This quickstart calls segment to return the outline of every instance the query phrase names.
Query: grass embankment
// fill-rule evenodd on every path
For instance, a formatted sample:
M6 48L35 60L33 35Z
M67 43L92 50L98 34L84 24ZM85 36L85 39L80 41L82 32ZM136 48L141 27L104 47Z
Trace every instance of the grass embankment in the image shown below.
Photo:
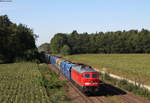
M108 82L112 82L110 83L120 88L122 88L137 95L141 96L149 100L150 100L150 92L147 90L143 88L140 88L140 85L134 85L130 83L129 83L125 80L118 80L109 76L109 74L101 74L100 76L102 80L104 80Z
M0 64L0 103L51 103L55 101L56 102L54 103L59 102L64 100L59 98L60 97L64 97L65 94L62 94L65 92L59 93L61 89L60 88L58 92L58 87L59 88L63 87L64 84L63 83L61 84L57 84L58 80L59 79L54 79L57 81L55 85L55 81L53 85L57 86L58 85L57 90L53 88L50 89L52 90L46 89L50 87L45 83L49 83L51 81L46 81L46 79L43 79L43 73L40 69L44 69L44 71L48 70L46 66L46 65L39 66L39 69L36 63L24 62L21 63L5 64ZM47 72L47 76L50 76L54 74L52 74ZM55 95L58 94L59 94L59 96ZM60 99L55 99L58 98ZM42 76L41 74L42 72ZM48 87L46 87L47 85Z
M48 95L51 100L52 103L70 103L71 101L67 95L67 88L65 84L66 84L66 81L61 80L60 81L59 76L56 72L48 70L48 69L47 65L42 64L40 65L39 66L39 71L40 71L42 75L42 79L40 76L39 79L42 85L43 86L45 87Z
M150 85L150 61L149 63L150 58L150 54L84 54L80 55L75 55L65 56L65 58L75 62L78 62L90 65L94 67L95 68L107 71L108 73L112 73L129 79L139 82L142 82L140 83Z

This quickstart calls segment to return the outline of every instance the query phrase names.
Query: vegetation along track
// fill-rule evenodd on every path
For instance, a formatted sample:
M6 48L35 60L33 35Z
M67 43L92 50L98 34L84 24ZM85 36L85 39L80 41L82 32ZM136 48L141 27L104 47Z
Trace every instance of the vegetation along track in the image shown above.
M100 91L99 93L95 94L92 96L87 96L83 93L70 81L68 81L67 84L68 90L68 94L72 100L73 102L78 103L82 103L80 102L85 103L150 103L150 101L145 100L142 98L134 95L130 93L124 91L109 84L104 83L104 85ZM55 72L59 72L59 71L56 66L49 64L48 65L49 69L55 71ZM60 79L67 80L63 75L63 74L60 73Z
M118 95L118 98L122 99L125 103L150 103L150 101L146 100L145 100L142 98L134 95L128 92L125 93L127 94L122 95ZM117 94L120 94L120 92L124 92L122 90L112 86L108 84L105 84L105 88L110 92Z

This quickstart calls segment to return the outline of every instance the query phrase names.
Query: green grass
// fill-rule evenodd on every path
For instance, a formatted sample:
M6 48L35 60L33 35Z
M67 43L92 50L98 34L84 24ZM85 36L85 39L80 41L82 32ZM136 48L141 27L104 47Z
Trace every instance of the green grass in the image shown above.
M4 64L0 64L0 103L55 103L53 102L58 103L60 102L60 98L58 97L62 97L64 96L64 92L59 88L63 87L64 84L63 83L59 84L58 81L59 81L53 74L54 73L48 73L47 65L45 64L39 66L35 63L27 62L20 62L22 63ZM50 81L46 81L46 79L43 79L43 73L41 69L42 69L47 72L47 76L51 78ZM51 87L53 86L57 86L57 88L48 90L46 86L48 86L49 82L52 83ZM52 77L54 76L55 78L55 80ZM52 78L54 81L51 81L51 80ZM45 80L46 82L48 84L45 84ZM52 93L51 94L51 95L48 94ZM63 101L62 98L61 100Z
M55 72L47 69L47 65L39 65L39 70L41 73L42 74L42 78L40 78L38 79L42 82L41 83L46 89L48 96L49 96L52 103L71 103L71 101L69 97L67 95L67 86L65 85L66 83L66 81L62 80L59 79L59 75Z
M84 63L93 66L93 67L98 69L105 70L108 72L130 79L137 81L138 81L145 84L150 85L150 54L83 54L79 55L74 55L66 56L64 57L72 61L77 62Z
M132 83L129 83L125 80L118 80L109 76L109 74L103 74L99 76L103 79L101 80L104 80L108 82L112 82L110 83L120 88L122 88L126 90L135 94L136 95L142 96L143 97L149 100L150 100L150 93L147 89L141 88L139 87L141 86L130 84Z

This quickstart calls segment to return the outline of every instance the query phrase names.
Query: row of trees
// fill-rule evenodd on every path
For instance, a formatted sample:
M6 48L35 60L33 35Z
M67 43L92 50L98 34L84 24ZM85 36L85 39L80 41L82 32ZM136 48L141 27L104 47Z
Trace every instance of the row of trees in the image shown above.
M69 34L63 33L59 33L55 35L52 39L50 44L51 46L51 52L54 53L63 53L70 54L89 53L150 53L150 31L148 30L142 29L141 31L135 30L125 31L107 32L91 33L93 34L83 33L79 34L77 31L73 31L73 32Z
M30 60L34 59L37 54L37 49L35 43L35 38L37 37L33 32L33 30L29 28L25 25L21 24L17 25L17 24L11 22L8 17L7 15L3 15L5 16L0 16L0 59L4 60L6 62L11 62L17 59L21 59Z

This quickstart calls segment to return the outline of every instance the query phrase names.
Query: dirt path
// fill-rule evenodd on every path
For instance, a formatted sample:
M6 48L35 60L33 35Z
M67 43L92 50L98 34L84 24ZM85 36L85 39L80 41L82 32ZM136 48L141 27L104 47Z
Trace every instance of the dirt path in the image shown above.
M150 101L146 100L142 99L144 98L139 97L127 92L113 86L109 84L104 84L104 86L102 90L98 93L93 96L87 96L80 91L76 86L74 86L72 82L68 81L67 84L68 88L68 92L69 96L72 100L75 103L150 103ZM60 72L59 71L56 67L55 65L48 64L48 68L56 72ZM67 80L62 73L61 75L60 73L60 79L65 80Z
M126 80L130 83L134 85L135 85L135 82L137 86L138 85L139 85L141 84L134 81L123 77L120 77L120 76L109 73L109 76L113 78L115 78L119 80ZM142 84L144 85L141 85L141 88L144 88L148 90L149 92L150 90L150 86L146 85ZM102 71L98 69L94 69L97 71L104 74L107 72L103 71ZM105 68L104 67L104 69L105 69Z

